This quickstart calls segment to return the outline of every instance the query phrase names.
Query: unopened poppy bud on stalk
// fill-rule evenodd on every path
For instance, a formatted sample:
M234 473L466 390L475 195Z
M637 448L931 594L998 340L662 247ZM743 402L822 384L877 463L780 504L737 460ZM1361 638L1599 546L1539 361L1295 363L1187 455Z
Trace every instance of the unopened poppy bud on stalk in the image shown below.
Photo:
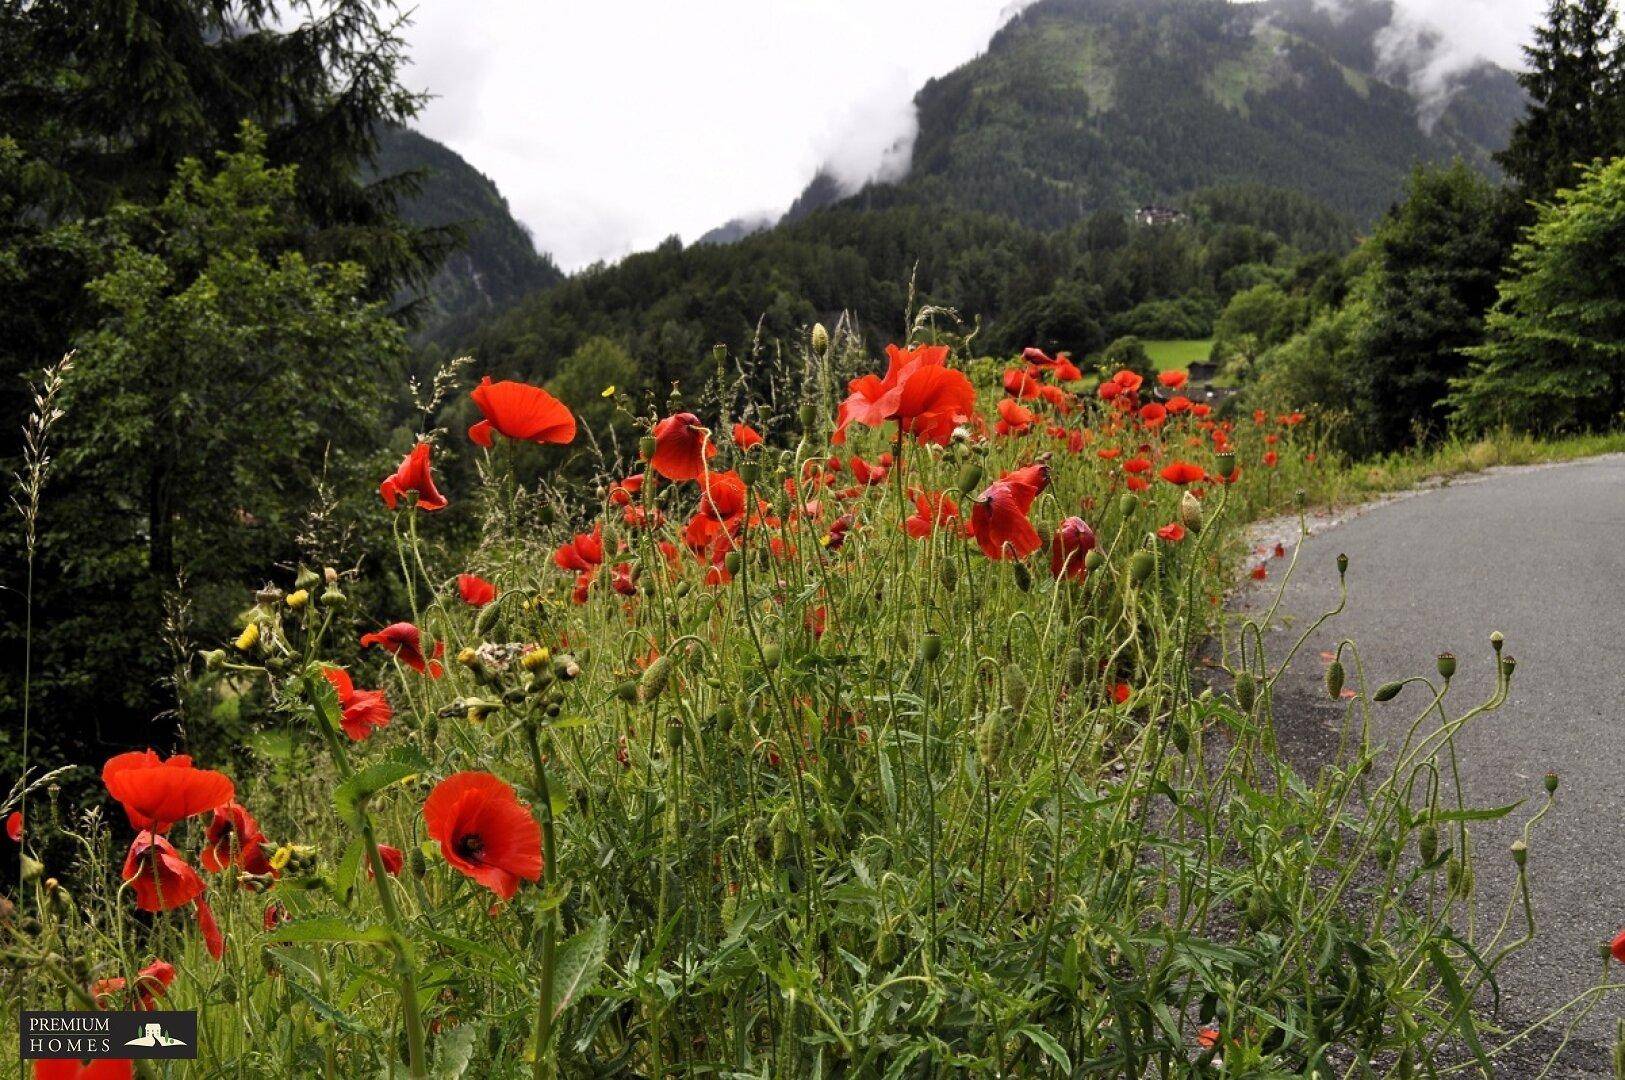
M1431 863L1438 853L1438 830L1433 824L1429 823L1423 825L1419 831L1418 838L1418 851L1424 863Z
M1136 584L1143 583L1152 573L1155 567L1155 559L1152 553L1148 551L1142 550L1135 553L1130 562L1130 578Z
M1103 553L1100 549L1096 548L1088 552L1085 557L1085 567L1090 573L1094 573L1100 570L1105 564L1106 559Z
M1340 697L1345 681L1345 669L1341 662L1334 659L1328 666L1326 673L1325 682L1328 697L1335 700Z
M639 681L637 695L639 701L646 703L655 699L662 693L668 684L674 662L673 657L669 654L664 654L653 661L644 671Z
M983 476L983 469L978 463L972 462L966 464L960 472L955 486L961 495L968 495L978 487Z
M1187 489L1182 494L1179 506L1180 523L1191 533L1196 533L1201 530L1203 523L1203 506L1201 500L1193 493Z
M1397 696L1403 688L1403 684L1397 681L1382 684L1373 695L1373 700L1380 702L1387 702Z
M823 354L829 346L829 333L822 323L815 323L811 331L811 345L814 352L818 354Z
M984 769L991 769L996 762L1002 749L1002 727L997 713L989 713L977 728L975 739L979 759Z
M1252 712L1256 699L1256 681L1251 673L1243 671L1237 674L1235 680L1235 694L1238 705L1246 712Z
M1138 500L1131 494L1125 493L1119 497L1119 511L1122 516L1127 517L1132 515L1138 507Z

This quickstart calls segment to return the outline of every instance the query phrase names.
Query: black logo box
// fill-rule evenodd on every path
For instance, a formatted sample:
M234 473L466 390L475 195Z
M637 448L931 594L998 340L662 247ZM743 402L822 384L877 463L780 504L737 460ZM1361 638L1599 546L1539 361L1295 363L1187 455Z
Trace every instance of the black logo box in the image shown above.
M21 1011L19 1028L21 1059L195 1059L197 1055L197 1013L193 1011Z

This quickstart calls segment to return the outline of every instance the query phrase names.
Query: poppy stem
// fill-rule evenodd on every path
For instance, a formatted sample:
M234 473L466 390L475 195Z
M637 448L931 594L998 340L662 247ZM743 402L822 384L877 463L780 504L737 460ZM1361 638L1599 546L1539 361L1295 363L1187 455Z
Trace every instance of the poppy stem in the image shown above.
M533 1071L534 1080L545 1080L553 1072L550 1046L552 1034L554 974L557 932L557 906L547 908L543 915L542 936L541 982L535 1025L536 1044ZM526 725L528 743L535 775L544 848L543 877L544 899L550 890L555 877L555 828L551 804L551 792L541 751L536 723Z

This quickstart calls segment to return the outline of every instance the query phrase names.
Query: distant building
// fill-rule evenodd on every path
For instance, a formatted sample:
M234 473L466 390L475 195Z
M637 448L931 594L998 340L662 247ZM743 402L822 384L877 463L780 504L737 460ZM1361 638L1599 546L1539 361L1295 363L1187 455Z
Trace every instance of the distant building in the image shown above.
M1171 207L1153 204L1139 206L1134 215L1137 224L1143 226L1164 226L1185 224L1190 219L1185 212Z

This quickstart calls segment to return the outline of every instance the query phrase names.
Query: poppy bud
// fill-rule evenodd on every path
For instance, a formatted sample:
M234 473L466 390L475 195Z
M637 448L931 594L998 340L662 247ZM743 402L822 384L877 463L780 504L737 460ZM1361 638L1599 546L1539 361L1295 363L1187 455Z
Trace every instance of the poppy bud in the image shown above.
M1004 678L1006 702L1014 713L1019 714L1023 712L1026 706L1030 692L1030 687L1020 666L1013 663L1006 666Z
M1438 830L1433 824L1429 823L1421 827L1418 834L1418 850L1424 864L1431 863L1437 855L1438 847Z
M1133 583L1140 584L1150 577L1155 567L1155 559L1152 553L1141 549L1132 556L1130 563L1130 578Z
M253 649L260 639L260 630L257 622L250 622L235 641L235 646L239 651L247 652Z
M991 769L1000 755L1002 748L1002 730L997 713L989 713L976 730L975 740L979 759L984 769Z
M1558 788L1559 784L1559 775L1554 771L1548 771L1544 777L1544 788L1549 795L1554 794Z
M1193 493L1187 489L1182 494L1179 506L1179 514L1181 523L1190 533L1196 533L1201 530L1203 522L1203 508L1201 500Z
M741 462L737 467L736 471L741 480L748 486L756 483L759 477L760 468L759 463L754 459Z
M958 565L954 560L948 559L941 564L939 576L944 589L949 592L955 591L958 579L959 570Z
M420 879L427 874L427 861L421 846L414 846L408 854L408 867L413 876Z
M1345 668L1339 660L1333 660L1328 666L1325 677L1325 685L1328 697L1336 701L1340 696L1345 682Z
M480 608L475 620L474 629L477 636L484 637L492 628L496 620L497 614L500 609L497 603L488 603Z
M928 663L934 662L939 658L942 648L942 639L940 634L934 631L927 631L922 638L920 648L920 657Z
M823 354L829 346L829 333L822 323L815 323L811 331L810 341L813 351L817 354Z
M1015 583L1021 591L1026 592L1030 590L1032 582L1031 573L1024 562L1017 561L1012 564Z
M1092 574L1098 571L1105 565L1105 557L1102 551L1097 548L1088 552L1085 556L1084 564L1086 569Z
M798 407L798 419L804 429L811 427L816 418L816 407L810 403L804 403Z
M1458 858L1451 860L1447 867L1447 884L1450 890L1463 897L1471 895L1474 887L1474 875L1470 864Z
M1127 517L1132 516L1138 507L1138 502L1132 494L1125 494L1119 497L1119 511L1122 516Z
M742 566L742 556L740 551L728 551L724 557L724 566L727 572L730 576L739 573Z
M763 667L767 670L776 669L781 659L781 648L776 644L768 644L763 647Z
M1457 669L1457 661L1453 654L1445 652L1438 655L1436 662L1436 668L1442 679L1449 680L1453 677Z
M1172 724L1169 730L1170 741L1181 754L1187 753L1189 748L1189 730L1184 721L1180 720Z
M647 703L658 697L668 684L674 663L672 655L664 654L654 660L644 671L638 682L637 697L640 702Z
M207 670L217 670L224 666L226 659L226 653L224 649L207 650L201 654Z
M977 462L969 462L962 468L957 479L956 488L961 495L968 495L979 485L983 475L983 468Z
M1402 682L1390 682L1381 685L1373 695L1373 700L1377 702L1386 702L1391 700L1399 694L1403 687Z
M1294 501L1297 508L1301 510L1307 505L1307 495L1304 489L1298 488L1294 494Z
M1087 663L1085 655L1081 648L1074 646L1069 650L1066 661L1066 678L1069 685L1076 686L1082 684L1087 674Z
M1337 557L1336 564L1340 577L1345 576L1349 564L1349 560L1346 554L1340 553Z
M1235 678L1235 696L1238 704L1243 711L1250 713L1254 706L1256 699L1256 681L1251 673L1244 671L1237 674Z

